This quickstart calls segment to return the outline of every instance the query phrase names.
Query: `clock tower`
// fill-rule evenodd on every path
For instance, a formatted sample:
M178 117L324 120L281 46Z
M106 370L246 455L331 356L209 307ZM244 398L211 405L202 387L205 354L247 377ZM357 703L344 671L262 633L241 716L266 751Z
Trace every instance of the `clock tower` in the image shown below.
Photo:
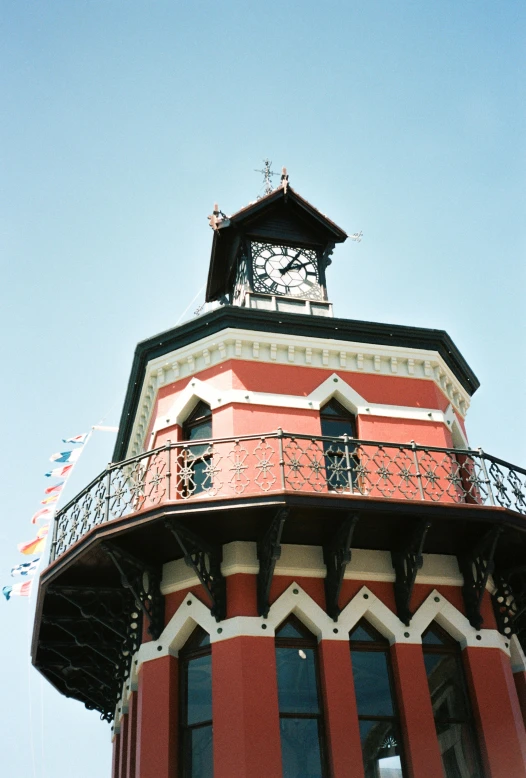
M233 305L262 310L274 310L323 316L332 316L332 306L327 299L326 272L334 246L347 239L346 233L293 190L285 179L280 187L229 217L222 217L216 207L213 220L214 235L206 296L207 301L222 299Z
M348 236L291 188L284 177L280 187L228 218L216 207L210 221L214 231L206 299L223 303L182 324L139 343L134 355L112 463L55 515L49 565L40 576L32 652L33 663L58 691L83 703L111 724L114 778L524 778L526 774L526 470L469 446L464 421L479 381L446 331L335 318L327 298L326 273L333 248Z

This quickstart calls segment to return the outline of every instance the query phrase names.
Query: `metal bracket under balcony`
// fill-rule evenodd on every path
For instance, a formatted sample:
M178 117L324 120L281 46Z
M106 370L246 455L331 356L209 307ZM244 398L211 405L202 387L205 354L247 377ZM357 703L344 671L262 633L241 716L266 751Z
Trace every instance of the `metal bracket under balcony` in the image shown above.
M184 555L185 563L194 570L210 599L212 604L211 613L218 622L226 618L226 582L221 572L222 548L210 544L175 520L166 520L165 525L177 541Z
M417 573L423 564L423 549L427 533L431 525L430 520L420 520L409 535L402 550L391 552L391 558L396 577L394 585L394 591L397 613L401 621L408 626L413 614L410 609L410 603Z
M149 623L148 632L154 640L158 638L164 628L164 599L160 590L161 570L146 564L129 553L124 551L113 543L103 542L100 548L113 562L119 573L123 587L131 592L137 605L142 611Z
M494 611L499 631L509 639L513 634L517 635L522 647L526 652L526 564L512 569L493 574L495 587L492 597Z
M257 600L258 612L260 616L267 618L270 606L269 600L270 596L270 590L276 563L281 555L281 547L280 543L284 525L289 515L289 509L280 509L274 516L270 524L262 538L257 543L257 556L259 563L259 569L257 579Z
M357 514L352 514L342 522L331 540L323 546L323 557L327 570L324 582L327 614L336 622L341 611L338 604L339 597L346 567L350 563L352 554L351 546L354 530L359 518Z
M498 541L503 528L496 526L491 529L471 551L458 556L459 567L464 579L462 591L467 616L472 626L478 630L482 627L483 620L481 613L481 604L489 577L494 572L494 557Z
M101 714L101 718L112 721L115 705L122 691L122 684L129 675L132 657L139 647L142 624L141 613L130 590L117 587L53 586L48 587L46 595L47 604L46 611L42 618L41 638L35 664L64 693L82 701L90 709L97 709Z

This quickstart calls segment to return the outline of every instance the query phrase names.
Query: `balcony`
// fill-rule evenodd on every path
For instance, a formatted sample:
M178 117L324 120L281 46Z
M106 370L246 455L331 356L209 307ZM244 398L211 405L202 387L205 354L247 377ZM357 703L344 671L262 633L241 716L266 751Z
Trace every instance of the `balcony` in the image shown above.
M213 507L219 501L244 500L264 495L281 494L323 495L348 499L378 504L388 501L404 504L444 504L506 509L526 516L526 470L480 451L429 447L410 444L360 440L344 437L336 439L293 434L279 430L257 436L203 440L194 443L172 442L125 461L110 465L56 515L49 562L54 561L97 526L141 512L186 503Z

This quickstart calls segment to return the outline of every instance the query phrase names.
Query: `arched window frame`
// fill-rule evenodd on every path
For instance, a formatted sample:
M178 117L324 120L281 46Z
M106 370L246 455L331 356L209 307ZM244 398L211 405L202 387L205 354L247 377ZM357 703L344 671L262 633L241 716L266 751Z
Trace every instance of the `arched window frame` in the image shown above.
M275 644L276 648L276 657L278 668L278 690L280 729L282 740L283 778L303 778L304 773L287 770L283 750L283 726L281 722L286 719L298 720L303 719L315 720L317 724L317 729L319 752L319 774L309 773L313 778L326 778L329 774L328 768L324 716L317 639L301 622L296 616L290 615L276 630ZM296 650L301 657L301 652L311 651L314 663L314 673L316 686L317 710L308 712L284 710L283 699L283 690L280 684L279 661L279 649L292 651ZM290 625L299 636L287 636L279 635Z
M357 472L358 458L355 445L351 442L357 436L357 421L356 416L345 408L334 396L320 408L320 423L322 436L333 439L323 441L326 477L329 490L334 491L353 491L357 481Z
M179 653L179 768L178 772L179 778L213 778L213 761L209 758L204 770L199 770L199 765L194 764L193 757L192 742L195 730L210 728L213 733L212 707L211 658L211 647L209 634L199 626L197 626ZM210 703L210 717L197 721L189 721L188 710L188 702L191 695L196 693L196 689L191 689L190 667L192 663L204 657L209 657L210 677L210 687L209 691ZM210 773L210 764L212 769Z
M182 440L189 442L181 448L179 459L179 472L180 476L178 490L181 495L186 498L204 491L209 491L213 484L211 469L213 450L212 444L198 444L199 439L212 439L212 412L210 406L200 399L197 404L182 425Z
M445 778L482 778L484 774L482 768L480 751L472 707L463 665L461 645L434 620L422 634L422 647L435 723L442 760ZM447 715L443 713L447 695L447 688L433 688L431 674L433 669L428 657L441 656L452 658L456 672L453 687L454 692L458 693L464 708L464 714L455 716ZM460 726L462 740L447 748L443 748L447 727ZM473 770L466 764L465 755L462 749L454 747L462 743L468 747L467 757L472 759ZM440 639L436 643L429 642L430 638L433 633ZM446 755L454 748L454 753L447 757Z
M355 685L358 718L359 722L384 722L394 733L395 744L391 747L399 752L393 755L399 756L403 778L409 775L405 761L399 710L396 694L391 659L389 642L363 617L350 631L349 638ZM361 691L357 676L357 667L356 654L367 654L383 654L385 659L385 666L386 678L392 710L392 714L372 713L361 709L360 702ZM365 778L381 778L382 772L377 762L371 761L367 763L367 755L364 750L364 742L362 738L362 726L360 726L360 735L362 742L362 754ZM369 639L352 638L360 630L364 630Z

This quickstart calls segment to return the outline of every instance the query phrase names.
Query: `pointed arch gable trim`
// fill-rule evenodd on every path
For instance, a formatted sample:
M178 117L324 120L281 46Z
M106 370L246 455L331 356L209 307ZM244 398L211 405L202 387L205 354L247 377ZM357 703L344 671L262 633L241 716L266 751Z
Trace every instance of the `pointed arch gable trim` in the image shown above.
M496 630L484 629L478 631L469 623L468 619L437 590L433 590L415 613L411 621L411 630L418 635L418 642L421 642L421 635L434 620L450 635L459 642L462 648L468 647L497 648L503 650L509 657L510 653L509 641Z

